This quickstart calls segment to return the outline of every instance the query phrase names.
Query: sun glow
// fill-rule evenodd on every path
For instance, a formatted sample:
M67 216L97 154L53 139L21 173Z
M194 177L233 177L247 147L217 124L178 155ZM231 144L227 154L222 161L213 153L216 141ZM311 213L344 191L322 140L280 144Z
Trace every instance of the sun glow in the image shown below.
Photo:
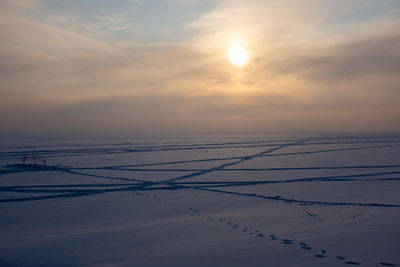
M243 66L246 62L248 58L248 51L242 47L240 46L242 45L238 44L237 45L231 48L229 54L229 58L232 64L236 65L237 66Z

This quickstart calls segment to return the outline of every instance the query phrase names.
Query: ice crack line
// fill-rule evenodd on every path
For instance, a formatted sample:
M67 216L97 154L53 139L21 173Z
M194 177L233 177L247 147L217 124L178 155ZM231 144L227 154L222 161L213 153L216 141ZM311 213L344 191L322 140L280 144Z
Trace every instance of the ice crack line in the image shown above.
M392 204L369 203L346 202L334 202L320 201L300 200L288 198L284 198L280 196L266 196L253 193L243 193L231 191L227 191L215 189L211 189L203 188L196 187L195 189L213 192L219 193L230 194L240 196L253 197L257 198L273 200L285 202L291 204L311 205L330 206L352 206L375 207L380 207L399 208L400 205Z
M278 150L288 146L289 145L280 145L278 147L266 150L261 152L254 155L247 156L243 157L238 160L220 165L212 168L203 170L189 174L163 181L159 182L169 184L176 181L190 178L195 177L209 173L213 172L214 171L220 170L226 167L236 165L246 161L252 160L253 158L260 157Z

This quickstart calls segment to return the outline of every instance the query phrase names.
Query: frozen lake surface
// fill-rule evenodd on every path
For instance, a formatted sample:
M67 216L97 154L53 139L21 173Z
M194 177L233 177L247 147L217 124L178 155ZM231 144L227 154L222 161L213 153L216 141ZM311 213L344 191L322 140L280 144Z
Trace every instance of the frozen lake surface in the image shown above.
M220 134L117 135L0 135L0 266L279 266L400 266L400 134L307 134Z

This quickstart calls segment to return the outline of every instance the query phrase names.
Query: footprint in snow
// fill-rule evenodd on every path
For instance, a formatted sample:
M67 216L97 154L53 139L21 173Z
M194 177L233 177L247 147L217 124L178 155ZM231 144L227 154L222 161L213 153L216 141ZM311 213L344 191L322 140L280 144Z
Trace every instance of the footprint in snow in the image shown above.
M352 261L346 261L345 263L349 265L360 265L360 263Z
M381 262L378 264L385 266L397 266L397 265L390 263L385 262Z
M277 240L280 239L274 236L274 235L270 235L270 239L273 240Z
M282 243L285 244L294 244L295 242L296 241L286 239L282 239Z
M200 213L199 209L188 208L191 212L190 216L200 217ZM326 258L327 251L323 249L320 250L321 254L315 254L316 259L317 258ZM312 250L312 246L311 248L307 243L299 242L300 246L301 249L306 250ZM249 232L249 235L254 235L260 237L264 236L263 233L262 233L257 230L253 231L255 232ZM282 243L285 244L294 244L297 242L296 241L288 239L282 239ZM354 261L345 261L344 263L348 265L361 265L361 263ZM398 265L386 262L379 262L380 265L385 266L396 266ZM232 221L228 220L226 224L228 225L234 225L231 227L234 228L239 228L237 224L233 224ZM273 240L278 240L280 239L273 235L269 235L270 239ZM342 256L336 256L337 259L342 260L346 260L346 258ZM245 227L244 227L240 230L243 232L247 232L249 228ZM221 218L218 218L217 222L224 222L225 220ZM204 217L201 218L206 218L210 220L214 218L209 216L207 217L202 216ZM142 196L144 195L138 192L135 194L139 195L143 195Z

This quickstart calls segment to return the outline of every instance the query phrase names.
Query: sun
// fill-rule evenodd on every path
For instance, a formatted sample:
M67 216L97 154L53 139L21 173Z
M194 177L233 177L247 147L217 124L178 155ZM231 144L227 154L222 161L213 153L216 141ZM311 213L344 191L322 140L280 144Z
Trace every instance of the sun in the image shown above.
M229 54L229 58L232 64L233 64L240 67L241 66L243 66L246 62L248 58L248 51L239 45L236 46L231 48Z

